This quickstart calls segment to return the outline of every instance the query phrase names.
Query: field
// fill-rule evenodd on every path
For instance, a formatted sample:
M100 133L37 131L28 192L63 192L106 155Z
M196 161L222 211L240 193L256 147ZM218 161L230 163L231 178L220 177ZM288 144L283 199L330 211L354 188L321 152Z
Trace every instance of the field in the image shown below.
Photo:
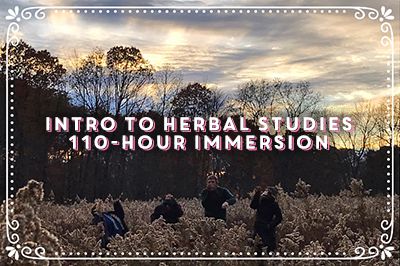
M118 237L114 238L109 245L110 250L101 250L99 240L103 227L90 225L91 217L90 210L94 203L79 199L73 203L64 205L56 204L48 199L43 201L43 191L41 183L31 181L28 186L20 190L13 202L14 211L10 218L18 220L20 225L17 231L20 238L18 244L34 248L39 244L45 248L47 256L53 256L56 251L60 256L64 251L68 256L71 251L74 256L87 254L92 257L92 252L107 257L113 256L116 251L118 256L125 255L136 256L136 251L141 256L158 256L159 251L163 257L168 251L168 256L182 256L181 252L199 256L210 256L210 251L215 257L219 251L222 257L227 251L230 256L251 257L255 251L253 238L251 233L254 213L249 207L250 198L243 198L228 209L228 224L203 217L203 210L198 199L178 199L185 213L178 225L168 225L159 220L150 225L150 215L160 199L145 201L122 200L126 215L125 219L130 231L124 238ZM387 196L367 196L361 184L353 180L351 187L337 196L309 195L307 186L300 181L295 193L287 193L279 188L278 201L283 212L283 222L278 228L278 252L285 257L296 255L305 256L318 256L327 257L329 252L333 255L338 252L340 256L354 256L356 247L380 246L381 221L390 217L386 212ZM391 244L395 249L392 253L396 260L382 261L379 256L373 260L351 263L351 265L392 265L398 263L399 237L398 221L397 219L394 234L394 239ZM118 261L122 265L160 264L165 265L176 265L178 262ZM105 200L97 200L100 210L106 211L111 209L113 199L110 197ZM223 262L227 265L258 265L259 262L239 261ZM64 265L100 265L97 261L74 262L68 261ZM324 262L303 262L304 265L339 265L339 262L326 261ZM187 262L194 265L221 265L221 261ZM288 261L284 263L275 261L272 265L293 265L299 262ZM12 263L5 252L0 263ZM2 221L6 221L4 203L0 214ZM6 237L4 234L1 243L3 252L7 244ZM28 262L20 257L17 263L28 266ZM115 265L116 261L107 261L104 265ZM399 199L396 195L394 206L398 206ZM2 233L6 231L4 222L1 226ZM49 264L54 265L56 261Z

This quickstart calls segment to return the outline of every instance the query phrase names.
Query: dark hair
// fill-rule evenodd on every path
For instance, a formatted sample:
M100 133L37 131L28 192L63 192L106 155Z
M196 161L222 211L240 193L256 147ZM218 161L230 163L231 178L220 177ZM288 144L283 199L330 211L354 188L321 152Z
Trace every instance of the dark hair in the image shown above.
M207 181L211 179L214 179L218 184L218 177L214 174L209 174L207 177Z

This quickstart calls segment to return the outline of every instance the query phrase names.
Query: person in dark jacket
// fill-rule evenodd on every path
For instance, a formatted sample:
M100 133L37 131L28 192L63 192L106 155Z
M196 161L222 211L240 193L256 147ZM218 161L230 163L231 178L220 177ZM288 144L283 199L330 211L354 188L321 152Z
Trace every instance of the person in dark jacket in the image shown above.
M226 221L226 210L229 205L233 205L236 201L236 199L232 193L226 188L218 186L218 177L214 175L209 175L207 178L207 187L202 191L200 196L201 198L201 203L204 208L205 212L205 217L212 217L216 219L221 219Z
M268 187L263 193L261 188L258 187L252 200L250 206L251 208L256 210L256 220L254 226L254 235L259 235L262 241L262 246L267 248L267 252L272 252L276 250L276 226L281 223L282 219L282 215L281 210L278 204L275 199L276 193L276 189L273 187ZM261 249L263 247L257 247Z
M122 206L120 200L114 202L113 206L115 211L101 212L96 210L97 205L96 204L92 207L91 212L93 216L91 223L92 225L96 225L102 223L103 225L104 233L101 239L101 248L107 248L107 246L110 241L110 239L118 234L124 236L129 230L124 220L125 214Z
M166 223L175 223L179 222L179 217L183 216L183 212L181 206L179 205L171 194L167 194L161 204L156 207L153 213L150 217L152 222L157 219L159 219L162 215L164 219L165 219Z

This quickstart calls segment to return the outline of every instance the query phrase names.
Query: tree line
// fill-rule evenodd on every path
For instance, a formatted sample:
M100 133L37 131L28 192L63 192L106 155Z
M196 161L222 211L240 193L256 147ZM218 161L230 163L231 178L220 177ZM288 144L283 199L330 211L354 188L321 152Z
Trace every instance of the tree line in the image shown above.
M13 115L14 137L16 187L22 186L31 178L44 181L46 193L53 192L59 202L78 196L90 199L105 197L109 194L137 199L147 199L170 193L180 197L196 197L205 183L204 177L211 171L217 173L222 182L238 195L243 197L258 184L273 185L280 183L285 190L292 191L299 177L311 185L315 193L334 194L349 185L351 178L362 179L366 187L373 193L385 193L387 185L387 153L390 149L390 136L394 133L395 155L399 154L399 96L395 100L395 113L393 130L387 126L387 105L378 103L359 103L349 112L323 107L323 97L306 81L294 81L259 79L242 83L233 91L223 91L195 81L186 84L181 72L170 65L157 69L148 62L137 48L116 46L106 51L96 48L84 57L70 58L69 67L62 66L59 59L45 50L37 50L22 41L17 46L10 46L9 66L14 86L12 89L15 109L10 111ZM45 116L92 116L98 118L110 116L121 122L127 116L150 116L160 125L164 116L175 116L202 117L217 116L221 118L246 116L251 127L255 127L257 119L261 116L315 117L344 115L352 117L356 125L355 132L335 133L329 131L333 146L329 151L286 151L282 152L212 151L161 152L125 151L119 148L111 148L106 152L80 150L72 151L67 134L49 134L44 130ZM2 127L1 142L2 149L1 171L5 174L5 109L1 108ZM1 51L1 87L5 96L5 46ZM113 133L113 138L117 138L126 132L124 128ZM395 174L399 173L397 160Z

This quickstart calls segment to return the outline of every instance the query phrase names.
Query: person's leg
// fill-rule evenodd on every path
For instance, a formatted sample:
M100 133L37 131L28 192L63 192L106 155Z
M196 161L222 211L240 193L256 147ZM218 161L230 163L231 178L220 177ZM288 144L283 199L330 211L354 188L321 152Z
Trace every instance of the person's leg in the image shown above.
M268 246L269 242L268 241L268 232L266 227L262 227L262 229L260 233L260 236L262 240L262 243L263 247L264 247Z
M261 239L262 243L257 243L256 246L256 250L257 254L256 257L262 257L263 248L267 246L267 237L266 230L267 232L265 225L259 224L255 224L254 229L254 238L258 235ZM258 261L258 265L262 266L263 265L267 265L269 264L265 261L262 260Z
M271 230L266 230L266 240L268 248L267 247L267 252L275 252L276 248L276 237L275 230L273 229L269 229Z
M257 239L257 237L258 235L261 239L260 230L260 229L258 225L256 224L254 225L253 238L255 242L254 243L255 250L257 253L258 255L261 252L262 246Z
M104 235L101 239L101 248L107 248L108 241L108 237Z
M267 246L268 242L267 235L267 231L266 227L260 224L256 224L255 227L255 231L256 235L258 235L261 239L262 243L259 243L257 246L257 252L261 254L262 250L262 248Z

